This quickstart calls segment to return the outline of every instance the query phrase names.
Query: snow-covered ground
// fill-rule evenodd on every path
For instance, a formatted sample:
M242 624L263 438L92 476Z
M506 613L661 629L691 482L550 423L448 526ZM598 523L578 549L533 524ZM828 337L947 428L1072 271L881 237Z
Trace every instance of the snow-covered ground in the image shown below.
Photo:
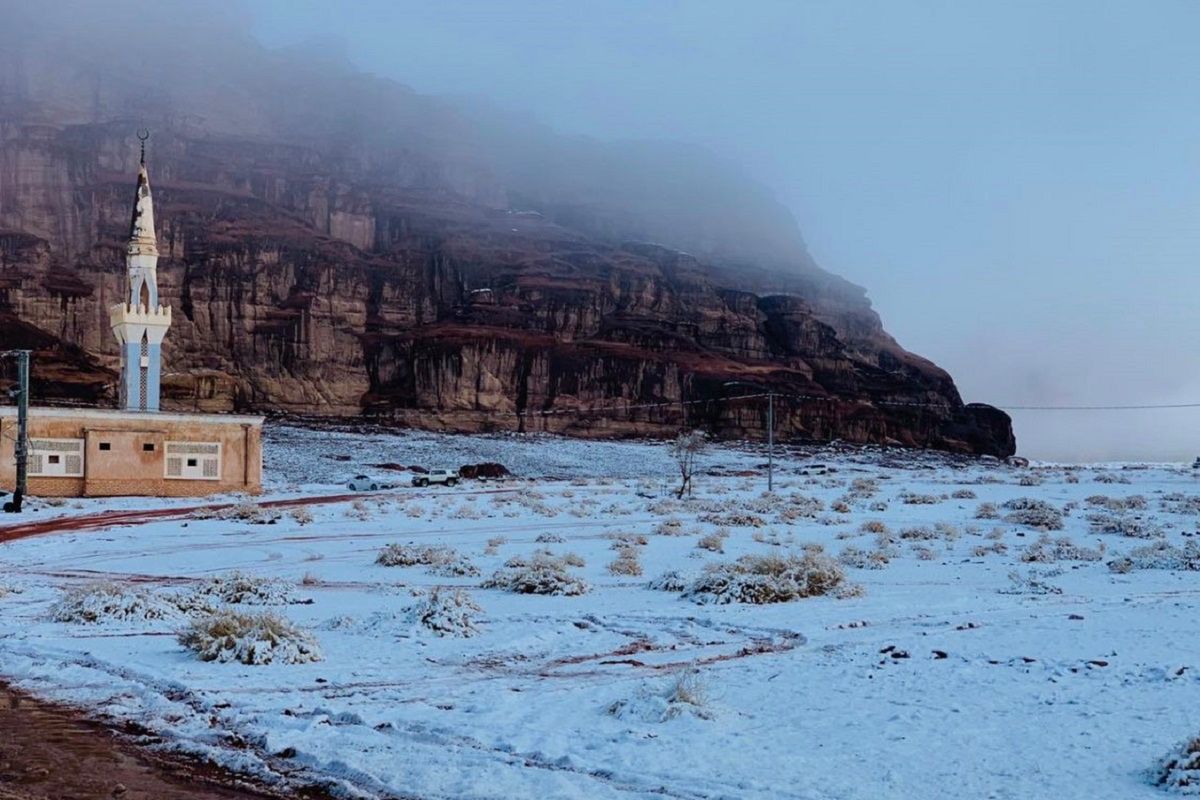
M672 498L676 470L667 445L531 438L334 433L275 427L267 440L268 499L336 495L358 471L405 483L410 475L370 464L447 466L494 461L514 471L514 479L421 490L401 487L364 500L279 508L267 525L211 513L102 530L41 535L0 545L0 676L45 697L83 704L116 721L133 721L153 740L274 780L326 778L348 796L447 798L1151 798L1164 796L1149 773L1180 740L1200 735L1200 572L1151 566L1199 567L1200 476L1183 466L1015 467L893 451L790 450L777 454L775 494L766 496L762 451L716 447L702 457L693 499ZM268 664L200 660L176 635L227 601L230 570L270 579L261 604L237 603L239 614L276 613L313 635L299 650L322 660ZM767 605L702 603L708 596L646 588L670 570L685 591L707 567L751 555L822 555L847 562L838 594ZM542 548L583 594L543 596L482 587L513 558L529 560ZM37 507L33 519L196 504L129 497ZM411 545L392 554L431 565L382 566L375 559L388 544ZM103 593L71 594L98 580L114 582ZM1021 497L1051 507L1004 508ZM476 634L440 637L432 626Z

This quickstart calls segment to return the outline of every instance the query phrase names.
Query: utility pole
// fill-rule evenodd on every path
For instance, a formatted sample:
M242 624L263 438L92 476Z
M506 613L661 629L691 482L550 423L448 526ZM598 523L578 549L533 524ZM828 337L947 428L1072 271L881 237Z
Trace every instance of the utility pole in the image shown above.
M27 490L28 432L28 402L30 387L30 350L15 350L0 355L15 355L17 362L17 379L18 387L10 393L17 401L18 410L17 425L17 436L14 450L16 465L16 480L12 500L4 504L4 511L10 513L19 513L22 509L23 497Z
M774 437L774 392L768 392L768 417L767 421L768 435L768 492L773 491L773 459Z
M722 386L727 387L740 385L760 390L764 390L768 399L767 422L768 454L768 492L773 491L773 461L774 439L774 392L760 385L743 381L727 381Z

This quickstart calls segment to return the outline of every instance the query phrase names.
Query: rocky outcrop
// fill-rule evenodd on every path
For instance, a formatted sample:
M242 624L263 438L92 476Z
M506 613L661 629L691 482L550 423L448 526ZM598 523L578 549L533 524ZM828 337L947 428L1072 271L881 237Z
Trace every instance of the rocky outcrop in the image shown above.
M179 15L206 13L198 4L161 13L108 8L92 25L73 24L66 47L38 12L14 16L0 32L0 350L13 344L35 348L35 390L42 401L112 403L118 356L105 309L124 294L123 250L136 176L136 127L152 127L149 160L159 230L159 290L175 312L164 350L164 408L211 411L249 410L324 416L358 416L443 429L553 431L582 435L670 435L684 426L702 426L725 436L762 436L766 426L766 399L735 395L776 393L776 431L781 438L883 442L1007 456L1015 447L1008 417L990 406L964 405L946 372L901 348L884 330L861 289L813 265L794 220L769 194L700 151L671 145L610 145L563 137L482 109L461 109L331 61L262 51L216 13L198 27ZM152 17L181 35L144 35L132 49L117 34ZM202 42L190 32L199 27L214 33Z
M793 291L760 294L737 287L728 269L659 245L604 242L554 223L539 213L519 213L457 198L349 181L319 151L227 140L197 141L160 129L152 161L160 244L159 280L163 296L177 311L165 348L165 407L204 410L254 410L316 415L368 415L412 425L458 430L543 430L585 435L661 435L696 424L726 435L762 435L766 401L723 397L776 391L779 437L885 442L1005 455L1014 449L1008 418L989 407L963 405L948 374L894 344L859 291L821 273L775 278ZM119 125L8 126L0 143L0 321L4 342L28 341L38 350L35 369L41 396L108 402L113 396L117 354L104 309L124 292L122 238L126 232L135 154Z

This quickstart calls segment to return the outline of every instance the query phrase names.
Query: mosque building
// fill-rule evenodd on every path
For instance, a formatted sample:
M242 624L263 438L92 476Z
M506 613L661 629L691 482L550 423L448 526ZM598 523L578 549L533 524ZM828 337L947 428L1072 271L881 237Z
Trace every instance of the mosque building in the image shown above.
M127 291L124 301L109 307L110 326L120 346L121 372L118 409L33 407L29 409L28 494L57 497L123 495L195 496L234 491L257 493L262 489L262 416L174 413L160 411L160 379L162 367L162 344L172 324L171 308L159 296L157 277L158 254L152 197L143 144L129 239L126 249ZM12 491L16 480L15 451L17 408L0 406L0 488Z

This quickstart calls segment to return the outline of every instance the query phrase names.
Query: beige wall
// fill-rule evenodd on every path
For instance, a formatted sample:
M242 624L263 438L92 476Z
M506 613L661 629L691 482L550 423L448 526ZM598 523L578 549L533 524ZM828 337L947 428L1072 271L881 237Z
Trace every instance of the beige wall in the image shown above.
M84 477L29 477L29 494L45 496L97 496L114 495L193 496L234 491L261 492L262 468L261 420L254 418L224 418L219 415L147 415L78 410L67 416L55 409L56 415L39 415L37 408L30 410L30 438L68 438L85 440ZM216 480L190 480L165 477L165 446L165 442L220 442L222 446L220 478ZM0 488L11 492L15 484L14 446L16 419L5 415L0 418ZM109 449L100 450L103 442Z

